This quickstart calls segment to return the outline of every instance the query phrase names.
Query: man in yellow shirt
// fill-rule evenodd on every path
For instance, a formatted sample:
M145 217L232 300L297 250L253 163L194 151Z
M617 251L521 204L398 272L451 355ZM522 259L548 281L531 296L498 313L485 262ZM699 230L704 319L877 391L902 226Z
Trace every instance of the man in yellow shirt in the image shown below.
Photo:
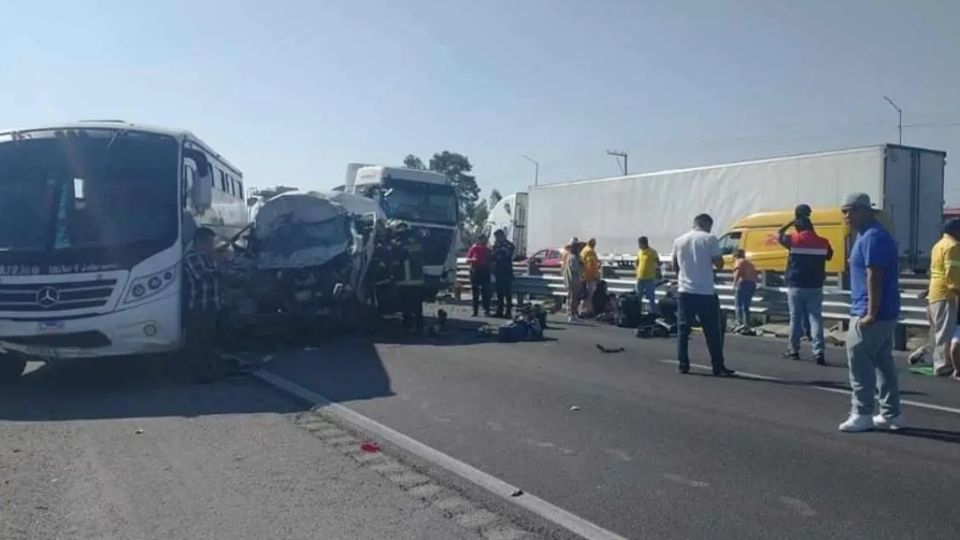
M958 323L958 298L960 298L960 219L951 219L944 225L944 235L932 248L929 273L928 312L931 324L930 340L932 346L934 373L940 376L949 376L954 372L950 358L949 346Z
M596 239L590 238L587 243L580 253L580 260L583 267L583 273L582 280L586 287L586 294L583 300L586 315L590 316L594 315L593 302L593 298L597 288L601 272L601 265L595 250L596 244Z
M658 255L656 251L650 248L647 237L642 236L638 239L639 249L637 253L635 262L636 274L636 293L642 309L643 300L646 299L649 304L648 313L652 314L656 314L656 300L655 293L657 273L660 263Z

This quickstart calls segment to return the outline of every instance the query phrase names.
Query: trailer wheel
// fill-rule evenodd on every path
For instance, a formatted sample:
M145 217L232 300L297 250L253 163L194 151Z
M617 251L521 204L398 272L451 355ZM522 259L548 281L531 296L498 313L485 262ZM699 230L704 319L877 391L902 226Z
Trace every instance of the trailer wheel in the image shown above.
M27 361L24 357L7 353L0 353L0 384L7 384L15 382L21 377L26 367Z

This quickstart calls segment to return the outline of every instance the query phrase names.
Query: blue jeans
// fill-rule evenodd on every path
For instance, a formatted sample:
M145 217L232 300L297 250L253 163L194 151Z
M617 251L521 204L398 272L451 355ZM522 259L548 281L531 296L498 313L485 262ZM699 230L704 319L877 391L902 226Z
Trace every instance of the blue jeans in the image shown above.
M822 318L823 290L819 288L800 288L790 287L788 291L788 299L790 318L789 352L798 353L800 349L800 342L804 333L804 320L809 321L814 356L824 354L824 336Z
M850 383L852 390L852 413L863 415L872 415L874 411L875 394L879 400L881 413L888 418L900 415L901 406L897 371L893 356L894 333L899 321L877 321L869 327L863 328L859 325L859 318L854 316L851 320L846 343Z
M736 320L738 324L744 325L749 328L750 324L750 309L757 286L756 282L748 281L741 281L736 291L735 300L735 306Z
M688 350L692 323L695 317L700 321L710 355L713 369L717 371L725 368L723 354L723 333L721 329L720 312L720 305L717 296L685 293L679 293L677 301L677 312L678 332L677 349L679 368L689 367L689 359Z
M648 313L652 314L657 312L655 291L656 287L656 281L653 279L638 279L636 285L636 293L642 309L642 305L645 298L649 304Z

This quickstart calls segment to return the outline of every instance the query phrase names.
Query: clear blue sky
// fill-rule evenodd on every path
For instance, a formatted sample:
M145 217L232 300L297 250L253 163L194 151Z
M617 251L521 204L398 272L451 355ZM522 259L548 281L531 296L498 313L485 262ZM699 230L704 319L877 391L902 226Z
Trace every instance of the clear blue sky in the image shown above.
M540 161L542 183L615 174L618 166L605 148L627 149L632 172L895 141L896 113L881 97L891 95L905 111L904 124L960 123L960 2L871 0L639 1L494 0L194 1L3 1L0 12L0 124L10 127L84 118L115 118L191 129L244 170L248 185L291 184L306 188L329 188L341 182L346 161L397 163L409 152L426 158L445 148L469 155L485 195L493 186L508 194L532 183L533 167L519 156L527 153ZM904 143L948 150L947 200L960 203L960 126L905 127Z

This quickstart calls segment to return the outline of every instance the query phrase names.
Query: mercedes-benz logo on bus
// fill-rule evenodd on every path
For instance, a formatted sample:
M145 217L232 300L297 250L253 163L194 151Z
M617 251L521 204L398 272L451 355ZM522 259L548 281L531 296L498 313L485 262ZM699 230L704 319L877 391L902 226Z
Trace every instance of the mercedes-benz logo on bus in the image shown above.
M37 303L42 307L50 307L59 302L60 298L59 292L56 288L49 286L45 286L38 291L36 297Z

